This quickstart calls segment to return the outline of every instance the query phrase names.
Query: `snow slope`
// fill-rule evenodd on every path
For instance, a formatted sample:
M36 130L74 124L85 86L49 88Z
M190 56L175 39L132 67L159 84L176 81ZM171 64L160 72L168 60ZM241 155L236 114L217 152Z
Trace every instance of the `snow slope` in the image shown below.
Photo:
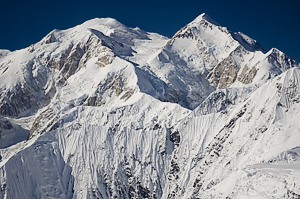
M136 28L130 28L111 18L93 19L68 30L53 30L39 42L24 49L12 52L4 50L0 52L0 198L293 198L300 198L299 158L300 137L298 120L300 112L300 99L299 64L277 49L265 51L259 43L241 32L235 33L222 26L205 14L201 15L185 26L170 39L155 33L149 33Z

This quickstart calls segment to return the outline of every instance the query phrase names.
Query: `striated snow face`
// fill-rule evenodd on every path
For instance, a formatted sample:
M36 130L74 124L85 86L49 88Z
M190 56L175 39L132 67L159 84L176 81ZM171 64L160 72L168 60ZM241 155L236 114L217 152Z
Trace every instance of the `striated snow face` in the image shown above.
M0 198L172 198L300 198L300 123L300 73L299 64L275 48L267 52L255 40L240 32L234 33L223 27L206 14L202 14L179 31L170 39L160 35L143 31L138 28L129 28L112 18L94 19L67 30L53 30L39 42L27 48L12 52L0 49Z

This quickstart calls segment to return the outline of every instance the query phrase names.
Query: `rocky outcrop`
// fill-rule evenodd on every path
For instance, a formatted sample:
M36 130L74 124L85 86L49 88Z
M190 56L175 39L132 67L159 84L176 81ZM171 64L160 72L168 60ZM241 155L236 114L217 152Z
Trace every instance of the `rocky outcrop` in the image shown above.
M247 65L245 65L242 70L242 71L238 77L238 80L243 83L245 84L249 84L252 83L253 80L256 75L257 71L255 67L254 66L249 69Z
M135 92L135 89L131 88L127 86L128 82L128 80L125 76L118 74L113 74L109 76L102 82L97 86L97 89L92 96L89 97L85 100L84 105L91 106L101 106L105 104L113 98L118 98L124 101L128 100Z
M210 82L213 86L221 89L226 88L233 84L235 82L238 70L239 70L239 67L237 66L232 58L229 57L220 62L208 76L207 78L208 78Z
M35 119L30 130L29 135L29 139L33 138L35 136L43 133L51 128L58 119L59 118L51 108L48 108L39 114Z

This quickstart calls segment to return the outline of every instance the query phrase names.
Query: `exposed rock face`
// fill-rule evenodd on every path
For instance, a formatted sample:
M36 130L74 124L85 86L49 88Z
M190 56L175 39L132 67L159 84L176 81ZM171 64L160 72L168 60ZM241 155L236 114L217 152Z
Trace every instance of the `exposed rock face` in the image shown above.
M103 47L99 53L98 60L96 63L99 67L104 67L109 64L111 64L114 57L114 55L111 49L107 48L108 47Z
M239 81L245 84L249 84L252 83L253 80L257 72L256 68L254 66L250 69L245 65L243 68L242 72L241 73L238 78Z
M29 139L30 139L35 136L39 134L41 134L48 130L50 130L49 127L51 127L58 118L58 117L53 110L49 108L50 109L47 109L38 115L36 119L34 121L30 130L29 135Z
M65 77L67 79L76 72L86 65L89 60L94 57L98 57L98 65L101 67L111 63L114 56L113 52L106 43L97 36L92 31L87 33L89 36L82 41L80 41L76 44L73 44L66 49L64 53L60 55L60 57L50 60L49 65L61 71L61 72Z
M38 107L47 105L58 89L62 87L67 79L82 68L85 67L87 62L94 57L98 57L98 63L99 67L103 67L111 63L115 56L111 49L105 46L106 43L92 33L88 31L88 38L73 44L68 44L59 54L54 56L55 52L44 52L26 63L25 67L28 72L25 77L25 81L18 83L15 87L10 90L3 91L1 94L1 98L0 111L1 115L18 116L22 112L28 110L34 111ZM58 41L54 39L54 32L53 32L41 41L41 45L49 44ZM7 71L3 71L4 74ZM58 69L59 73L56 72Z
M299 130L300 100L300 65L275 48L267 52L254 40L239 32L234 34L203 13L169 39L157 34L144 32L138 28L129 28L113 19L94 19L67 30L54 30L39 42L26 49L13 52L0 50L0 198L191 198L247 198L260 196L270 198L287 198L299 196L300 135Z
M128 87L127 86L128 82L127 78L121 75L115 74L111 74L113 75L108 76L105 80L98 85L97 88L96 92L94 93L92 97L87 98L85 105L92 106L100 106L106 104L106 101L109 100L115 96L116 97L121 97L119 98L125 101L130 98L133 94L134 90ZM122 97L120 95L123 93Z
M229 57L230 58L225 59L218 64L211 73L211 74L208 75L208 77L212 85L218 88L222 89L227 88L235 82L237 73L239 68L238 67L233 60Z

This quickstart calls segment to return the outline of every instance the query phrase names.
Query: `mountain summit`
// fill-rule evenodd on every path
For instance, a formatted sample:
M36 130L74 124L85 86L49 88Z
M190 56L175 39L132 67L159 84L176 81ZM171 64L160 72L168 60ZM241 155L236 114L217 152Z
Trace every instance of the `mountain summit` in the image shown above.
M194 19L192 23L198 23L203 20L204 20L210 23L215 25L220 26L220 24L211 18L208 14L204 13L201 14L197 17Z
M298 119L300 115L300 73L299 64L277 49L266 50L255 40L240 32L233 32L217 23L206 14L202 14L169 38L137 28L129 28L112 18L94 19L67 30L53 30L40 41L24 49L14 51L0 50L0 198L198 198L300 198L300 191L300 136Z

